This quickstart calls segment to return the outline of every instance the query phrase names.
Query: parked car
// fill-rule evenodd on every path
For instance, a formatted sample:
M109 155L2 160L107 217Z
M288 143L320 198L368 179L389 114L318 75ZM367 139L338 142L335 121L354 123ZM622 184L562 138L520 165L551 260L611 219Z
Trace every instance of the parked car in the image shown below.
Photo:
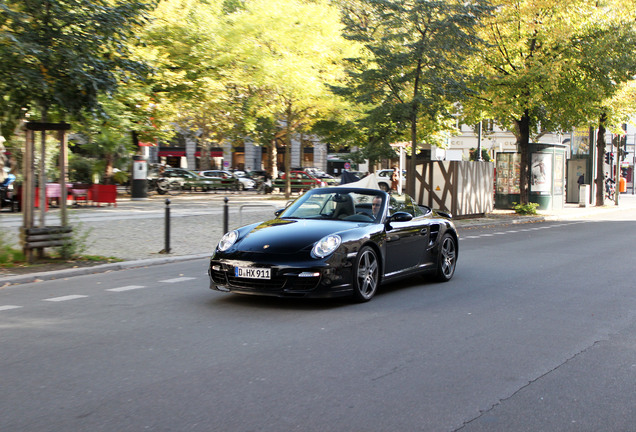
M207 191L212 189L214 185L214 182L192 171L182 168L175 168L169 167L162 171L153 171L153 173L149 175L149 180L165 179L160 182L161 186L156 187L159 193L166 193L170 189L174 190L175 188L179 189L194 190L199 189L202 191Z
M201 175L207 177L212 177L227 180L231 179L234 180L234 185L238 190L254 189L256 186L256 182L245 174L238 175L229 171L223 170L206 170L198 172Z
M310 175L324 182L328 186L336 185L339 184L339 180L327 173L317 168L306 168L302 169Z
M209 265L210 288L218 291L284 297L325 297L350 296L360 302L371 300L381 283L425 273L442 282L450 280L455 272L458 255L458 236L450 215L417 204L406 194L391 194L375 189L342 187L311 189L283 210L279 210L274 219L241 227L225 234L217 245Z
M297 186L305 186L308 188L318 187L325 186L325 183L321 180L311 175L304 171L298 170L293 170L289 172L293 183ZM283 172L280 177L281 179L286 180L286 173Z
M394 169L384 169L376 172L377 181L380 188L387 192L391 190L391 177ZM406 183L406 170L402 170L402 185L404 186Z

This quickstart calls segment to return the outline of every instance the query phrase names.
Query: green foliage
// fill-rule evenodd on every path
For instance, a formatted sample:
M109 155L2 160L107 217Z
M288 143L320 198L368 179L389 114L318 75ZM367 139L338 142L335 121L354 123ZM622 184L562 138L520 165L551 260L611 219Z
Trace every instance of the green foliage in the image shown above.
M451 120L454 112L454 104L462 100L467 92L465 69L461 61L477 48L480 42L474 31L481 18L491 10L486 2L479 0L470 2L420 1L359 0L346 3L343 7L347 36L362 43L370 54L368 61L352 63L350 74L354 88L350 95L370 106L369 119L384 118L383 124L392 126L391 136L401 135L402 140L411 142L412 154L418 154L417 145L425 141L433 144L443 143L444 139L436 139L438 133L447 128L446 120ZM411 158L412 165L408 171L407 187L414 192L415 158Z
M74 226L71 239L62 246L55 248L59 256L65 259L71 259L82 255L90 246L88 239L92 230L93 229L83 229L82 223L78 223Z
M539 204L530 202L525 204L519 204L515 202L512 203L514 209L517 214L526 215L536 215L537 213L537 209L539 206Z
M72 182L83 183L87 183L91 184L92 182L95 160L81 156L74 155L69 158L69 180Z
M127 171L126 171L119 170L113 174L113 180L115 184L123 185L128 183L130 175Z
M11 246L8 240L5 232L0 231L0 265L7 266L17 261L23 261L25 258L23 252Z
M0 92L4 95L3 106L16 114L25 107L35 107L41 110L43 116L58 113L61 119L64 113L78 114L84 110L95 111L99 109L98 94L111 92L118 86L120 79L142 74L145 65L130 58L128 40L144 21L144 14L153 7L153 0L75 0L71 2L48 0L27 1L21 0L4 0L0 11L2 48L0 54Z
M481 153L483 162L484 161L489 162L492 160L489 153L487 149L482 149ZM470 161L476 161L477 159L477 149L475 148L471 148L469 152L470 155L469 158Z

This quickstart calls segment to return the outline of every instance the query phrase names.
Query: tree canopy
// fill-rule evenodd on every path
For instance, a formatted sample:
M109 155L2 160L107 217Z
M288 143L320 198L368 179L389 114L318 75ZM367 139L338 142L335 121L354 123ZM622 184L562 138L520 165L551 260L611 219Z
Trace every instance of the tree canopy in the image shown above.
M43 118L54 111L61 117L67 114L76 115L85 110L94 111L99 109L99 94L113 92L123 79L135 79L141 77L144 71L144 64L129 58L130 46L128 42L134 31L145 22L145 15L154 5L154 0L127 0L123 1L101 0L4 0L0 9L0 55L2 59L0 70L3 108L13 112L22 109L36 109Z

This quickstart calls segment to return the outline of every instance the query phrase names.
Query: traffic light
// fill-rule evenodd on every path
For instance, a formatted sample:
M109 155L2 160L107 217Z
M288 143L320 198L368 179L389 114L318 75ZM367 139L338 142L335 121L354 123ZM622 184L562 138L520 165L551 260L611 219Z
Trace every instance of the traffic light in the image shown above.
M605 155L605 163L608 164L610 163L610 153L606 152Z

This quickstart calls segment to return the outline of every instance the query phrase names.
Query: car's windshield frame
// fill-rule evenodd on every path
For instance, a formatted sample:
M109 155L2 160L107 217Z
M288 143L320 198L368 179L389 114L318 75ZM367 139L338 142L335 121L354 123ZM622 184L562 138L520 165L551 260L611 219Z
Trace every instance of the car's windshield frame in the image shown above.
M296 219L341 220L360 223L379 223L382 219L386 210L387 194L379 190L355 188L318 188L307 192L287 207L278 217L285 219ZM373 202L376 197L380 199L380 207L377 213L373 214Z

